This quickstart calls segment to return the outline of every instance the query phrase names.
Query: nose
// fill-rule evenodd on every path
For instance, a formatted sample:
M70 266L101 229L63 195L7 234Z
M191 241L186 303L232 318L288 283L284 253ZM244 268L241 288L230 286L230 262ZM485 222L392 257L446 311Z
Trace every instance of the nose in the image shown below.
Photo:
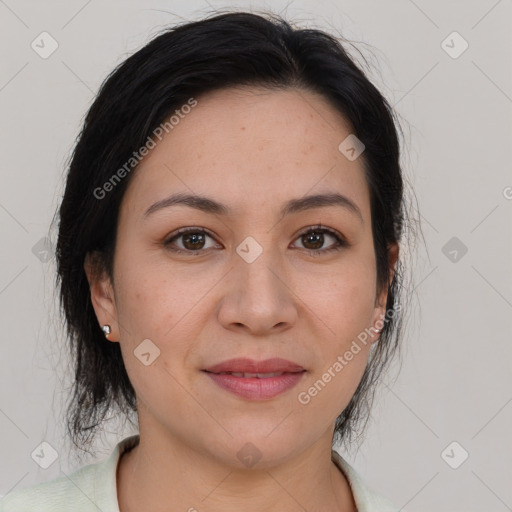
M218 320L226 329L244 331L254 336L263 336L287 330L296 322L298 314L297 299L292 290L290 280L283 262L275 251L267 247L262 252L255 261L249 262L245 260L237 254L234 255L234 267L226 276L224 283L225 289L218 308Z

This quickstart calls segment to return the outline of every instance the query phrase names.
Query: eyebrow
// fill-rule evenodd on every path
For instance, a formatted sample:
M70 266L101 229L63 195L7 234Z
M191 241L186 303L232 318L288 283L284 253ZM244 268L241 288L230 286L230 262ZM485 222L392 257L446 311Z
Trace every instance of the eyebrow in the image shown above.
M287 201L281 209L280 213L282 217L295 213L311 209L330 206L339 206L345 208L358 217L363 224L363 216L358 206L350 198L338 193L329 193L304 196L304 197ZM176 193L153 204L146 210L143 216L146 218L155 212L165 208L177 205L182 205L199 210L203 212L218 215L227 216L233 213L229 207L210 198L204 196L193 194Z

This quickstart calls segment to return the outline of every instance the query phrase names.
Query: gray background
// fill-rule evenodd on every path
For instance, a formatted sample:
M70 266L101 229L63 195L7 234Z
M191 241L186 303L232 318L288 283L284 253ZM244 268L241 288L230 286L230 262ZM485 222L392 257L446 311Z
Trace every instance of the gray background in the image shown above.
M366 439L357 453L343 453L370 485L409 511L487 512L512 510L512 453L511 318L512 306L510 226L512 215L511 134L512 1L373 0L264 2L102 1L54 1L0 0L1 64L0 93L2 157L0 199L0 302L2 333L0 408L0 494L54 478L77 467L63 428L64 403L70 383L69 364L54 294L54 262L45 255L45 237L56 237L48 229L63 189L64 168L83 116L101 82L113 67L149 40L167 24L208 15L212 8L274 9L301 23L341 33L356 43L373 65L370 77L397 109L405 133L403 163L418 200L426 244L419 243L412 282L415 292L400 375L391 372L379 392ZM96 458L80 462L92 462L106 457L115 443L133 431L112 420L96 445ZM59 458L47 469L40 468L30 456L44 440L55 448ZM30 47L44 30L60 45L46 60ZM449 35L456 30L470 46L455 59L445 51L459 52L462 41ZM446 463L460 463L464 449L470 457L455 470ZM460 445L445 450L454 440Z

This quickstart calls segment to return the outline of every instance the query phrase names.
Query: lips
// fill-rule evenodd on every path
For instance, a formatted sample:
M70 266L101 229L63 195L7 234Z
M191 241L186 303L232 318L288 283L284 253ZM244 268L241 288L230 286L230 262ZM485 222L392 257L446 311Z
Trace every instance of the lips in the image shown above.
M259 374L284 373L292 373L305 371L303 367L293 362L280 358L276 358L259 361L246 358L237 358L222 362L211 367L205 369L205 371L213 373L236 373Z
M284 372L261 373L235 372L220 372L219 375L222 375L227 374L232 375L236 377L247 378L266 378L275 377L283 375Z
M306 371L302 366L288 360L277 358L260 361L244 358L228 360L203 370L207 376L221 388L249 400L268 400L294 387L301 379Z

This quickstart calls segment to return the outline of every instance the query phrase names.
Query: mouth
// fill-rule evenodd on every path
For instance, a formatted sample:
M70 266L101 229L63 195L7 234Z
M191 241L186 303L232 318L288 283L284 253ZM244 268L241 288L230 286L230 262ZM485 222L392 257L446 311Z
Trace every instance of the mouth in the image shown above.
M268 400L289 390L298 383L306 372L304 368L296 363L283 359L278 358L261 361L239 358L223 362L203 370L210 379L221 388L247 400Z
M285 372L260 373L237 372L221 372L215 374L220 375L233 375L234 377L245 378L256 378L261 379L281 376L282 375L289 372ZM214 373L216 372L211 372Z

